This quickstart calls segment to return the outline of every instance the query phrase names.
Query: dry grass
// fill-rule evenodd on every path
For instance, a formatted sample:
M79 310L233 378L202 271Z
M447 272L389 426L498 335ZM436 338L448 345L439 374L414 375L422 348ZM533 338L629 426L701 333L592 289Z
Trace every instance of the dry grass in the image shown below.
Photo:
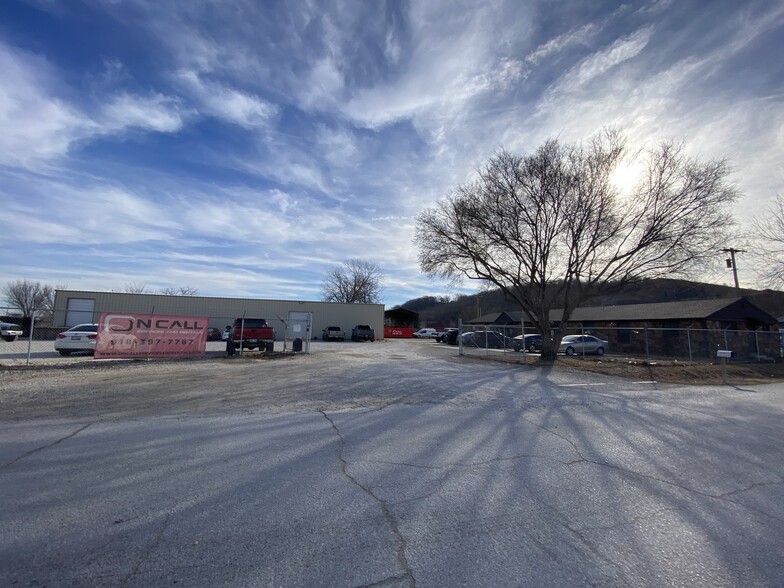
M727 383L736 385L770 383L784 381L784 363L738 363L728 362L725 367L720 362L710 363L691 363L672 360L657 360L649 362L641 359L613 357L593 358L564 358L557 359L554 365L564 365L577 369L610 375L628 379L685 384L702 384L706 385Z

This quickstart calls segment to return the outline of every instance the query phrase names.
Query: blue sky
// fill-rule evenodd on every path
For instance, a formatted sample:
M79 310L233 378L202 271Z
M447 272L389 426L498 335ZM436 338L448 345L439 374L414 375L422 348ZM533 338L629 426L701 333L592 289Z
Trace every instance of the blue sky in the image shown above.
M378 264L385 273L384 302L390 306L418 296L462 292L420 274L412 241L416 215L465 180L501 146L526 153L554 135L569 142L587 137L607 124L624 128L633 144L653 144L667 137L686 141L688 153L705 158L729 156L736 168L735 179L745 194L736 211L741 223L771 204L784 185L784 2L772 0L663 0L643 2L577 1L346 1L4 0L0 5L0 199L2 213L0 284L26 278L73 289L123 290L126 284L147 284L147 291L191 285L204 295L314 300L328 268L357 256ZM739 259L741 285L753 285L752 260ZM732 284L732 275L724 271L711 281Z

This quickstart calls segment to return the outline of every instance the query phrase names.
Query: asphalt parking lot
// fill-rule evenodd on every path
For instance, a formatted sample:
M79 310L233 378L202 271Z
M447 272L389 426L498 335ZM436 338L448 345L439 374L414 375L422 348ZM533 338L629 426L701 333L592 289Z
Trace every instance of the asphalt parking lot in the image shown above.
M784 584L784 452L784 386L666 386L562 369L492 363L457 356L455 349L424 340L365 343L313 343L311 354L268 360L255 355L199 361L119 362L56 358L38 370L3 369L0 384L0 528L0 585L186 586L511 586L775 586Z

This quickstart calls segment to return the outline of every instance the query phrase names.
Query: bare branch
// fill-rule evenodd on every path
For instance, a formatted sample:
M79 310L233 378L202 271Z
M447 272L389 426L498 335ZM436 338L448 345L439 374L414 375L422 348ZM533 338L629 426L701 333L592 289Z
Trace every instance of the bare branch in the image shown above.
M194 296L198 295L199 290L197 288L190 286L185 286L183 287L171 287L161 288L158 293L163 295L178 296Z
M756 248L757 254L762 259L764 267L759 270L759 277L761 282L770 287L781 287L784 283L784 194L778 194L774 203L760 215L756 216L752 222L756 234L755 237L759 244Z
M24 279L6 284L2 292L8 304L20 310L24 317L31 317L34 311L48 312L52 309L54 298L54 289L49 285L38 282Z
M477 278L494 284L525 311L544 337L547 356L554 357L555 341L549 341L551 308L564 308L563 326L589 287L610 282L616 284L647 277L682 274L716 254L718 244L723 242L731 223L727 207L739 196L736 188L729 181L730 165L724 160L703 163L686 157L680 144L664 143L646 154L646 174L631 194L624 198L610 178L629 153L624 138L616 130L606 130L584 143L565 145L550 139L526 157L503 151L493 156L479 173L479 180L458 186L438 204L418 215L416 241L421 269L432 276Z
M331 302L352 303L380 303L381 285L384 276L380 268L374 263L359 259L349 259L341 266L337 266L330 269L322 286L322 300Z

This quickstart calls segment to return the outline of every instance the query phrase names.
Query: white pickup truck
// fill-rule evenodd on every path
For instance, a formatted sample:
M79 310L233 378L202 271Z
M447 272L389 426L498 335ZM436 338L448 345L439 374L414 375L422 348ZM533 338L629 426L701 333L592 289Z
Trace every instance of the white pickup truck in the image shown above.
M345 333L340 327L336 326L329 326L322 330L322 340L325 341L335 340L340 341L344 341L345 337Z

